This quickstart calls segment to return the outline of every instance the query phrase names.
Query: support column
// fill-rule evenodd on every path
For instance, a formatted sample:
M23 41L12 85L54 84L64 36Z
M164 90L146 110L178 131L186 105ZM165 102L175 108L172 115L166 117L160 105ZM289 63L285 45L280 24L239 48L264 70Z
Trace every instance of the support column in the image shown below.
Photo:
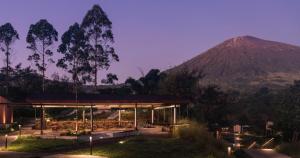
M173 118L173 122L174 126L177 122L175 121L177 121L176 118L177 120L176 115L176 105L174 105L174 109Z
M85 109L84 107L82 115L83 122L85 125Z
M120 127L121 125L121 109L119 109L118 112L118 123Z
M163 121L165 124L166 120L166 111L164 107L163 112Z
M77 135L78 133L78 106L76 109L76 118L75 131Z
M35 122L37 120L36 107L34 107L35 115Z
M151 123L153 126L154 122L154 109L152 107L151 112Z
M137 105L136 103L134 110L134 126L137 131Z
M187 118L189 118L189 105L186 106Z
M91 132L93 132L93 108L91 104L90 109L90 114L91 128Z
M14 119L14 109L15 108L11 107L11 122L10 122L12 126Z
M182 106L178 105L178 118L181 119L181 107Z
M43 135L43 131L44 121L44 109L42 105L39 107L41 108L40 119L40 134Z

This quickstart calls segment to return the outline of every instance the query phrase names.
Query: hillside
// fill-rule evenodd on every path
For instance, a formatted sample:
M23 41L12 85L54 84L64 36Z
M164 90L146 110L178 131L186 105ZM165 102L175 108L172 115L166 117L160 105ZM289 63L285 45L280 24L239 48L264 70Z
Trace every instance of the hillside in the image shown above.
M202 71L205 76L201 83L202 84L217 84L224 88L242 89L249 88L257 88L262 87L279 88L290 84L295 80L300 80L300 47L278 42L265 40L250 36L242 36L227 40L222 43L191 59L184 63L169 70L169 72L175 72L183 69L187 69L191 71Z

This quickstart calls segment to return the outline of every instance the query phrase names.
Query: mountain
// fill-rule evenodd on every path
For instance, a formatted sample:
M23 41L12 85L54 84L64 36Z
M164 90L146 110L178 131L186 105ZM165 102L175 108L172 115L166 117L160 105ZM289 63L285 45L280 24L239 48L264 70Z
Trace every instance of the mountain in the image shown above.
M190 71L201 71L205 76L201 83L202 84L216 84L224 88L242 89L249 88L258 88L262 87L279 88L293 83L294 80L300 80L300 47L284 43L266 40L250 36L239 36L241 37L231 38L216 46L178 66L177 66L167 71L172 72L176 72L183 69L187 69Z

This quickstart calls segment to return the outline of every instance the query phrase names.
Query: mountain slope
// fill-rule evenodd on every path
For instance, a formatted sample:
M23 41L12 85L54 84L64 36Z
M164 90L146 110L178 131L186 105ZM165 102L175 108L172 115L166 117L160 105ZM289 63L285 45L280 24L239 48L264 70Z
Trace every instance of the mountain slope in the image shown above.
M250 36L242 36L227 40L220 44L195 57L184 63L170 70L171 73L185 68L191 71L202 71L205 76L201 84L217 84L224 88L232 88L236 89L251 88L256 88L266 86L273 88L281 87L291 83L295 80L300 79L300 47L273 41L269 41Z

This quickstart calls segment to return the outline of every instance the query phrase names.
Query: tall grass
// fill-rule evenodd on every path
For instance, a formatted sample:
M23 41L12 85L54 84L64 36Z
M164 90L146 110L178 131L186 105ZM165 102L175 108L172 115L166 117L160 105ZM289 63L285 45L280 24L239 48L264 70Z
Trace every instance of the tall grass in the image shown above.
M178 122L183 124L182 126L178 126L174 132L174 136L185 141L191 142L190 143L190 144L195 146L200 150L202 154L198 156L201 157L203 153L203 155L210 155L207 157L215 158L213 157L220 158L227 157L227 149L224 143L220 140L215 139L212 134L208 132L207 127L194 121L185 120L181 120L183 121Z
M300 158L300 142L297 142L293 143L284 143L277 147L276 150L279 152L283 153L292 157L293 158Z

